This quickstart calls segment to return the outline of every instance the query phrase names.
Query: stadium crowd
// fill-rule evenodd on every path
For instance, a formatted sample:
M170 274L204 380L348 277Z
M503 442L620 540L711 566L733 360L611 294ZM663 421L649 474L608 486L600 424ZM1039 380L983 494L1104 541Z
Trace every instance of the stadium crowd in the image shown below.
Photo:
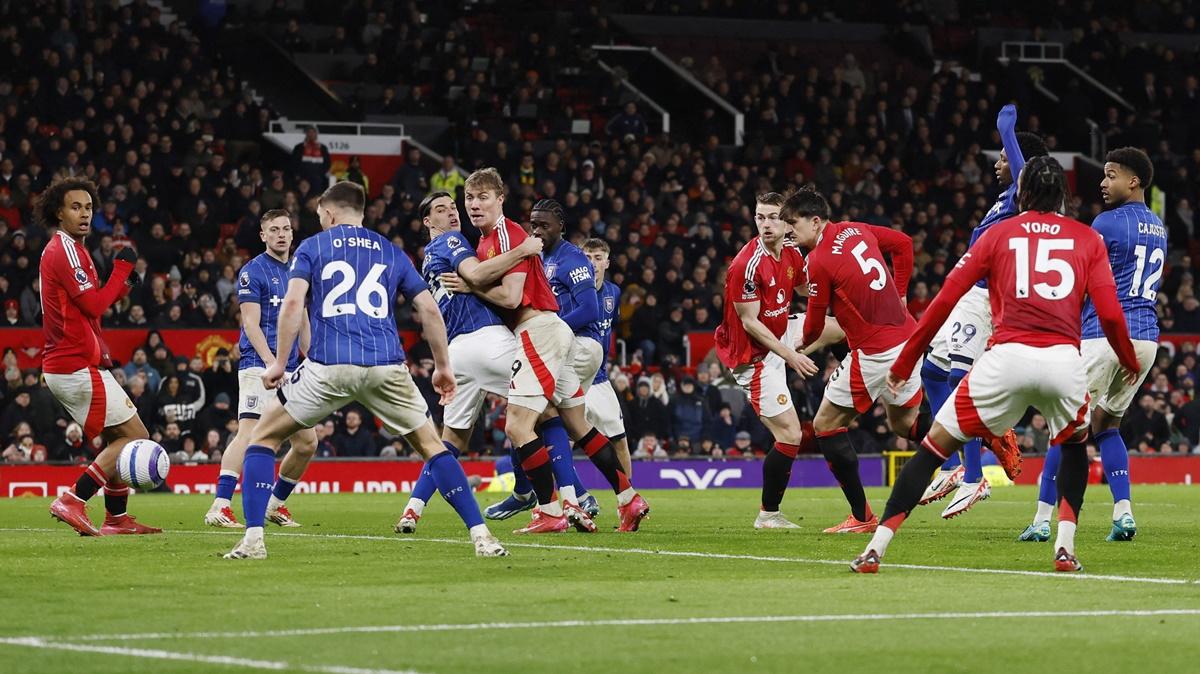
M341 41L319 49L366 49L395 71L354 73L364 81L416 83L395 111L442 112L455 120L458 143L439 171L426 171L413 156L369 203L366 225L392 238L419 261L427 236L416 215L417 202L431 190L461 187L462 170L494 165L508 181L507 213L521 220L539 197L561 201L573 241L601 237L612 247L611 279L623 289L617 335L623 346L612 374L636 456L754 456L770 445L769 436L710 353L693 372L687 365L686 333L715 329L723 314L724 267L753 233L754 194L812 183L830 198L836 217L900 228L913 237L916 256L907 305L918 317L966 248L968 237L999 191L987 151L1000 147L993 123L1009 92L957 70L892 69L848 56L829 70L773 58L742 68L726 68L719 58L689 61L697 76L747 114L747 143L736 148L719 144L711 128L670 135L653 134L636 101L622 99L614 87L595 94L612 114L586 138L569 133L576 108L556 102L556 77L575 57L564 37L527 32L502 45L482 40L476 27L445 10L429 19L444 29L433 45L403 35L426 3L405 3L394 12L369 13L351 2ZM121 247L136 249L139 285L104 316L103 326L148 329L147 343L114 371L157 441L186 460L215 460L236 425L236 353L220 352L211 361L170 351L155 330L180 327L237 328L236 270L264 248L257 235L259 214L279 206L292 212L299 239L319 229L312 202L330 180L328 153L314 129L291 156L276 155L261 136L275 113L242 89L241 80L179 22L162 27L156 10L140 0L124 7L90 2L62 16L57 2L7 4L0 23L0 289L5 328L41 324L37 258L50 233L32 219L33 200L57 175L86 176L97 183L100 198L88 247L103 279ZM1143 81L1138 116L1106 115L1109 146L1145 142L1168 198L1167 218L1174 248L1158 304L1164 332L1200 333L1194 258L1186 253L1195 231L1193 207L1200 192L1200 101L1192 55L1157 48L1139 66L1158 77ZM0 397L0 444L3 460L83 461L94 452L32 370L22 371L8 348ZM1194 388L1200 375L1195 343L1162 354L1122 430L1130 447L1157 452L1190 451L1200 445L1200 405ZM404 443L385 435L365 410L351 407L318 426L320 455L355 456L406 455ZM811 418L841 352L824 353L822 377L792 381L801 418ZM877 406L852 428L859 451L872 452L896 445ZM490 398L472 452L497 452L503 440L504 402ZM445 55L432 68L442 79L421 82L404 50ZM1047 433L1035 414L1022 429L1027 450L1044 451ZM1085 222L1098 212L1094 186L1081 185L1074 207ZM419 345L410 364L431 403L430 362ZM480 50L491 58L486 73L470 67ZM533 102L536 115L515 121L511 112ZM583 29L603 34L606 20L593 15ZM404 328L417 328L403 307L396 313ZM1039 129L1037 116L1023 116L1022 128ZM451 103L452 82L467 82ZM1107 27L1078 26L1087 36ZM319 47L285 42L298 52Z

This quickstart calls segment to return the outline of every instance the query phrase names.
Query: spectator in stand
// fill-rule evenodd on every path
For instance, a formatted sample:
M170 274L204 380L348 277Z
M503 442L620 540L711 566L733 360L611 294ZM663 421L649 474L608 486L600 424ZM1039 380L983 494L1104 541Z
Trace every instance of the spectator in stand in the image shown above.
M669 434L669 413L666 407L658 398L651 396L651 388L649 380L640 380L637 385L635 398L627 405L624 416L629 434L635 437L642 437L647 432Z
M328 419L314 426L318 439L315 456L320 457L332 457L337 456L337 450L333 442L335 434L335 425L332 420Z
M28 324L21 319L19 305L18 301L14 299L9 299L4 301L4 315L2 327L24 327Z
M637 104L631 101L625 104L621 113L615 116L606 124L605 131L610 138L619 139L627 139L630 135L635 140L639 140L648 135L648 127L645 119L638 110Z
M678 438L686 437L699 439L708 435L707 428L709 418L706 401L696 391L695 380L689 376L685 376L680 382L679 390L671 398L670 404L672 436Z
M145 347L138 347L134 351L129 362L122 369L128 382L136 375L140 373L145 377L145 383L152 390L157 391L161 384L162 378L160 374L154 367L150 365L148 355Z
M639 460L665 460L669 458L668 453L660 443L655 432L651 431L646 431L631 456L632 459Z
M733 445L724 449L724 455L728 457L749 457L753 455L752 438L750 433L746 431L738 431L734 437Z
M441 168L429 179L430 193L444 191L455 196L456 200L461 197L460 189L465 185L465 179L451 154L443 157Z
M1143 394L1138 400L1137 407L1126 415L1126 419L1121 429L1123 437L1128 447L1156 448L1169 439L1170 435L1170 429L1165 416L1160 408L1162 401L1157 401L1151 394Z
M729 404L724 403L718 408L718 413L712 424L711 437L716 447L724 450L733 447L738 433L736 422Z
M377 455L376 447L370 432L363 426L361 414L354 408L345 413L345 426L343 431L334 436L333 443L336 448L338 457L371 457Z
M329 183L329 172L332 164L329 150L327 146L319 141L317 129L313 126L307 126L304 132L305 136L304 140L293 148L292 155L294 165L293 170L298 177L305 179L318 190L323 190ZM268 206L264 200L263 207L268 209L282 207L282 202ZM283 185L281 175L279 183Z
M52 450L49 455L48 460L56 462L85 463L93 455L85 441L82 427L77 423L72 422L65 428L62 439Z

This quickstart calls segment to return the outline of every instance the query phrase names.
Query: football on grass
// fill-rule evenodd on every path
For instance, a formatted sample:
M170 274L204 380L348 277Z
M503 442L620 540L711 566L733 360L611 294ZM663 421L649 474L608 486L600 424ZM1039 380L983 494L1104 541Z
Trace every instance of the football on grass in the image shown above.
M118 460L118 473L123 482L139 491L150 491L161 485L165 480L169 472L170 462L167 452L156 442L146 439L138 439L126 444L122 450Z

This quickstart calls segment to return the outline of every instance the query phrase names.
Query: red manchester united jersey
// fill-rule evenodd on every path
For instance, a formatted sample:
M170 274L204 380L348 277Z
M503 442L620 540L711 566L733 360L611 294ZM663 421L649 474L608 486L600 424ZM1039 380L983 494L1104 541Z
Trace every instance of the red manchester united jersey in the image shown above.
M913 253L911 239L903 233L887 228L852 222L830 223L826 225L808 258L806 268L809 284L809 301L804 330L804 343L811 343L820 336L826 311L830 307L844 331L850 348L873 354L889 351L910 337L915 323L901 300L913 268ZM886 267L884 253L890 254L896 273L895 280Z
M760 302L758 318L777 338L782 338L786 331L790 306L795 286L805 283L803 258L797 249L791 246L784 246L778 259L774 258L757 237L744 246L730 265L726 278L724 318L714 335L718 356L727 367L734 368L759 360L770 351L747 334L737 313L735 304L749 302Z
M527 307L538 310L558 312L558 303L551 289L539 259L532 256L523 259L505 274L526 273L521 301L516 310L498 310L510 327L514 327L513 322L518 309ZM505 217L501 216L495 227L480 239L477 249L477 256L482 260L490 259L520 245L528 236L521 226Z
M100 286L93 262L86 249L64 232L59 231L50 241L43 251L40 263L40 273L45 343L43 371L54 374L68 374L85 368L111 365L108 349L101 337L99 317L112 301L108 302L98 311L86 299L99 293ZM117 280L123 285L123 278Z
M1028 211L993 225L960 260L918 325L918 329L893 368L898 374L911 372L918 357L961 296L978 280L987 279L994 326L993 343L1013 342L1039 347L1063 344L1080 346L1081 312L1086 294L1092 298L1105 333L1124 366L1137 372L1138 365L1116 293L1116 288L1104 241L1098 233L1087 225L1057 214Z

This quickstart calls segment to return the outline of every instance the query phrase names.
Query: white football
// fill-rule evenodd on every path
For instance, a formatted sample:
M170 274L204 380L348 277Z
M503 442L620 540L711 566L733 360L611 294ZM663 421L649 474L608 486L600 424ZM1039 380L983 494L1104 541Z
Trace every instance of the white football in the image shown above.
M149 439L139 439L130 442L124 446L118 459L118 473L123 482L139 491L150 491L162 484L168 475L170 464L169 456L162 446Z

